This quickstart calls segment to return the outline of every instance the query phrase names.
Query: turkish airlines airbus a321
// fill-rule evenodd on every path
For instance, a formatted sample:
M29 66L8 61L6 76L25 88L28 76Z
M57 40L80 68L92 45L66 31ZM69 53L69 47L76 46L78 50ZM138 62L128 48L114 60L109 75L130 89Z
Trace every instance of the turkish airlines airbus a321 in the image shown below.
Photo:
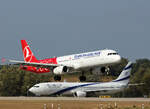
M84 76L84 72L90 72L88 71L97 72L102 72L102 73L106 72L106 66L108 69L108 66L120 62L121 58L116 51L112 50L104 49L106 50L101 50L90 52L83 53L70 55L58 57L46 59L41 60L37 60L33 53L32 52L29 46L25 40L21 40L21 43L24 56L24 61L8 60L11 62L19 64L21 69L28 71L34 72L39 74L44 73L52 72L55 74L54 79L60 81L61 79L61 74L65 74L77 72L82 72L82 76L80 76L80 81L82 81L86 80L86 77Z

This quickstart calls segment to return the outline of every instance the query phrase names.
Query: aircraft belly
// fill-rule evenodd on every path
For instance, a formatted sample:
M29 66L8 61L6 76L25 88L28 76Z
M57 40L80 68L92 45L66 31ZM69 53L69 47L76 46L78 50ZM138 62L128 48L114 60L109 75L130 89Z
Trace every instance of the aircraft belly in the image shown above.
M61 95L71 95L74 94L69 91L65 92Z
M80 60L80 65L81 63L82 68L87 67L97 66L102 64L101 59L102 58L96 57L92 57L94 58L89 58Z
M107 65L107 63L105 59L103 58L105 57L95 56L97 57L92 57L79 59L73 60L68 61L59 63L60 64L67 65L65 66L73 67L75 69L80 69L88 67L92 67L99 66Z

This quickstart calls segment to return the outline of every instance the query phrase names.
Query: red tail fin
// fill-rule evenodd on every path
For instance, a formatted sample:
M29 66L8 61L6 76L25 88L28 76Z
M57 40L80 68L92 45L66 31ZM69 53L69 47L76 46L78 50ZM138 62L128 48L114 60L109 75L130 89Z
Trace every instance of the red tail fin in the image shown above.
M37 60L35 56L33 54L29 46L26 41L27 40L21 40L21 43L24 57L24 61L27 62L37 62Z

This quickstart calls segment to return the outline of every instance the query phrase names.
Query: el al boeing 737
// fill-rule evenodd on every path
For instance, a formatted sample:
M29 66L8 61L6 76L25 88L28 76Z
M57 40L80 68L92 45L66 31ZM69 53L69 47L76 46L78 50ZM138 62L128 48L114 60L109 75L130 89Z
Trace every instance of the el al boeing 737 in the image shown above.
M89 94L95 93L98 94L111 94L124 90L128 85L130 77L131 70L132 64L130 61L123 70L117 79L110 82L102 82L82 83L64 82L54 82L40 83L35 85L31 88L28 90L38 96L43 95L73 95L79 97L84 97L88 95Z
M96 51L83 53L70 55L58 57L52 58L47 59L39 60L35 57L26 41L25 40L21 40L21 43L24 57L24 61L9 60L9 61L20 65L21 69L28 71L29 71L40 74L42 73L46 73L51 72L55 74L54 79L57 80L61 80L61 74L65 74L77 72L82 72L82 74L84 74L84 72L91 71L95 71L95 69L99 68L98 71L101 71L103 74L106 70L106 66L108 68L107 66L120 62L121 58L116 51L112 50L107 50L109 49L104 50L100 50ZM83 81L87 78L83 75L80 77L81 82L83 79Z

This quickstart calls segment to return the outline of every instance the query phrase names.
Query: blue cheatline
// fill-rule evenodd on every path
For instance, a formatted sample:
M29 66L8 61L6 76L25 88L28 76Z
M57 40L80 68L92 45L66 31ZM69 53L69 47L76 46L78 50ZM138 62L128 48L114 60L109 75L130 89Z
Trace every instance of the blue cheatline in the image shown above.
M124 78L112 81L113 82L123 81L129 79L131 77L129 76L125 77Z
M58 91L52 94L54 95L61 94L68 91L81 87L87 86L91 85L100 84L100 82L95 82L97 83L92 83L79 85L66 88Z
M124 70L128 70L129 69L133 66L132 65L131 63L130 65L124 68Z

